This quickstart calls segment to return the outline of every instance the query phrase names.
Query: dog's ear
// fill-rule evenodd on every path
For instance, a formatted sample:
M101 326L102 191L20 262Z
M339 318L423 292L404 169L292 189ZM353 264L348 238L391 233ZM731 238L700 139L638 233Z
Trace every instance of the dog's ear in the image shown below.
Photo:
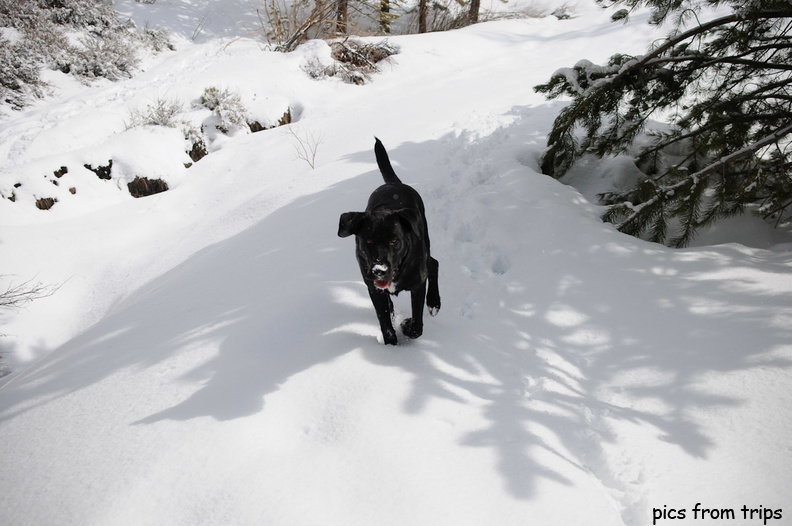
M423 237L423 226L421 220L421 215L418 210L409 208L402 208L404 209L396 210L393 214L397 216L403 227L413 232L419 238Z
M355 235L359 232L361 225L366 214L363 212L348 212L342 214L339 221L338 236L344 238Z

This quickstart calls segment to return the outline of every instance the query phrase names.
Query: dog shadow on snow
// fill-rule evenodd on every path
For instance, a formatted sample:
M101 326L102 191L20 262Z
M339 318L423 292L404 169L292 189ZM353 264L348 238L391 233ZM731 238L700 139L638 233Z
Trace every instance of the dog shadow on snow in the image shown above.
M617 442L611 423L620 422L650 427L659 441L674 445L693 457L706 459L716 440L690 416L696 411L723 410L746 403L739 395L709 395L696 387L703 378L759 367L790 367L790 362L766 352L791 340L791 328L765 322L787 306L786 299L745 282L701 278L724 269L748 267L747 258L734 247L708 251L674 251L629 238L591 220L582 229L553 235L544 204L529 197L550 185L571 202L580 199L576 192L540 175L528 165L539 144L514 142L531 134L516 125L508 132L472 141L451 135L436 141L388 148L398 174L421 193L426 204L433 254L439 261L443 306L437 318L427 319L423 337L394 348L377 343L377 322L358 271L352 242L335 237L339 213L364 207L369 192L381 183L370 149L351 155L351 161L371 164L371 170L320 193L295 200L238 235L203 250L127 299L102 321L58 350L42 367L30 371L38 381L9 393L1 420L32 409L25 398L31 391L41 395L39 405L124 372L173 367L188 371L177 377L200 386L188 398L130 423L140 425L205 417L226 421L266 411L267 396L301 372L350 352L360 352L374 366L402 368L414 379L401 408L408 414L422 414L435 399L464 405L475 399L487 426L459 436L460 445L493 450L507 491L522 500L535 497L540 480L569 485L571 472L594 470L605 484L620 484L607 472L601 444ZM498 218L508 212L542 227L517 229ZM493 165L487 158L518 152L514 161ZM767 262L765 267L788 273L788 264Z

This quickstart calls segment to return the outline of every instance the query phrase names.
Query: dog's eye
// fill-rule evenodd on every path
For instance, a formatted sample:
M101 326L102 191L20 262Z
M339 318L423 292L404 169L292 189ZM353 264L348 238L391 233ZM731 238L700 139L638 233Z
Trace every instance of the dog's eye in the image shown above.
M399 239L395 237L391 239L390 242L391 245L396 245L399 241Z
M366 239L365 243L370 245L373 244L373 239Z

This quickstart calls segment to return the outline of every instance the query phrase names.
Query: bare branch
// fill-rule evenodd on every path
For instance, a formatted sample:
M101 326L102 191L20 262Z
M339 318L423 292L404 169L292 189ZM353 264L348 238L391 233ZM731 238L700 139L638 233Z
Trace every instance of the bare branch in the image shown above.
M316 157L319 144L321 144L323 137L321 134L315 134L309 130L301 135L296 132L292 126L286 127L286 132L296 139L294 147L297 158L303 160L308 163L313 170L316 164Z
M0 308L10 309L11 310L20 308L32 301L53 295L58 290L59 286L42 285L42 283L29 280L15 285L11 281L7 286L5 292L0 293Z

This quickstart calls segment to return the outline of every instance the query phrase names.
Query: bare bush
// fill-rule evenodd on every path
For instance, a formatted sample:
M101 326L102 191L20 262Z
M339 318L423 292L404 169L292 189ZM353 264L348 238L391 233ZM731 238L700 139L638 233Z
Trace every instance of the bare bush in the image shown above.
M12 280L5 287L5 291L0 293L0 309L14 310L23 307L32 301L50 296L56 292L59 287L49 285L45 285L40 282L36 282L33 280L29 280L15 285ZM0 276L0 278L7 278L7 276Z
M0 103L18 109L29 103L31 98L43 96L45 84L40 80L39 71L43 66L71 74L85 81L99 77L115 80L131 76L138 63L138 51L144 47L159 51L173 48L165 31L147 28L138 32L131 21L121 21L110 5L98 0L0 0L0 27L11 29L16 38L11 42L0 38ZM76 42L67 38L75 34L82 35Z
M356 68L365 69L374 72L379 70L377 64L393 55L398 53L398 47L389 43L387 40L375 43L364 43L358 40L344 39L344 40L331 43L332 57L338 61Z
M297 158L308 163L313 170L316 165L316 159L318 148L323 140L323 135L319 133L315 133L310 130L305 130L297 133L292 126L285 131L295 139L294 147Z
M145 26L139 34L139 38L142 43L151 48L156 52L160 52L166 50L175 50L175 47L170 39L169 33L164 29Z
M0 38L0 101L10 106L14 109L20 109L30 103L31 98L43 96L46 85L40 78L40 61L25 45L13 44L4 38Z
M216 124L217 129L224 133L228 133L233 130L248 127L249 116L239 94L228 89L221 89L214 87L208 87L204 91L200 99L201 105L211 110L216 116L218 121Z
M380 64L391 56L398 53L398 48L386 40L374 43L365 43L349 38L331 43L331 57L335 60L331 65L325 65L317 61L311 61L302 68L313 78L318 79L330 77L336 77L348 83L361 85L370 81L373 74L380 72Z
M161 97L149 104L144 108L135 108L130 110L130 120L126 125L128 129L146 126L161 126L180 129L185 139L190 145L190 150L186 151L194 163L207 155L206 142L202 130L183 117L184 108L182 103L176 99Z
M336 27L336 3L311 0L265 0L264 5L264 15L266 20L262 20L264 35L267 41L276 51L289 52L294 50L298 45L312 38L324 38L333 34Z
M77 48L67 57L69 61L58 68L65 72L71 73L84 78L97 78L101 77L114 80L131 77L133 71L139 63L133 43L123 36L116 34L111 34L105 37L101 37L93 35L88 35L80 39L81 47Z
M127 129L149 125L177 128L183 125L183 121L179 118L183 112L183 107L182 103L175 99L159 98L144 108L137 108L130 110L130 121L127 125Z
M40 282L29 280L15 285L13 281L8 282L3 292L0 292L0 310L16 310L35 300L51 296L58 290L59 286L44 285ZM11 370L0 354L0 377L10 374ZM0 280L5 280L9 276L4 276L0 275ZM1 332L0 336L5 336Z

